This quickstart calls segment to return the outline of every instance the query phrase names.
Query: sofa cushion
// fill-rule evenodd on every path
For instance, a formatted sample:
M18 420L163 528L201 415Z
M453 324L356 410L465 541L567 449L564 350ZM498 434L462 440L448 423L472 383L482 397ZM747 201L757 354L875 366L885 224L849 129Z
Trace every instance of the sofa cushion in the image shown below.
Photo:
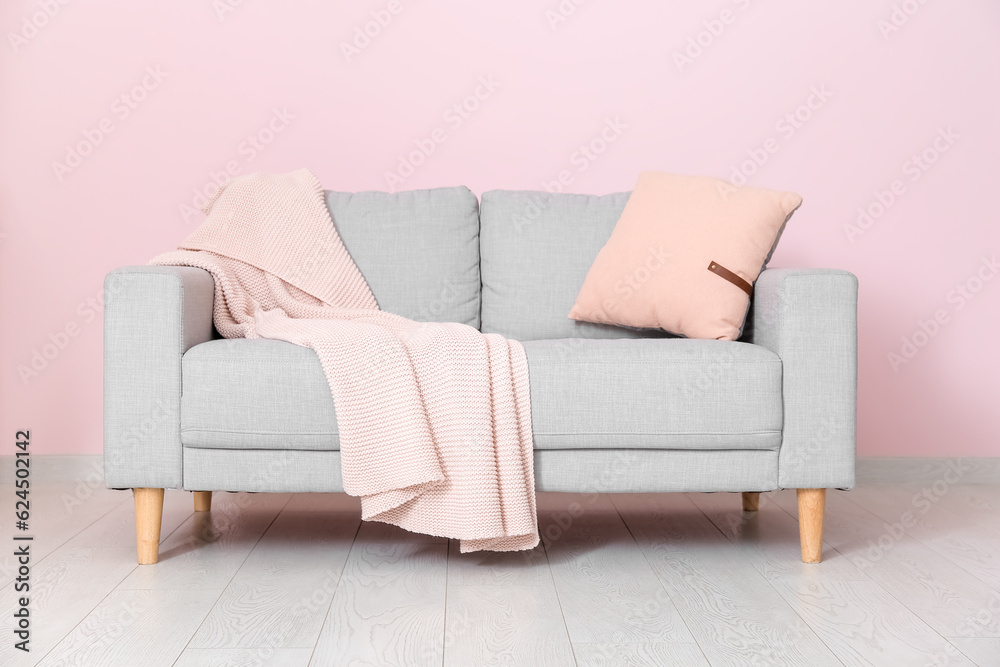
M339 450L339 437L331 392L318 357L313 350L282 341L263 339L219 339L197 345L187 351L182 358L181 440L185 446L219 448Z
M337 229L346 247L368 283L381 309L418 321L459 322L478 328L480 305L479 238L478 202L474 194L464 186L390 193L376 191L355 193L326 192L326 201Z
M566 338L588 338L592 339L662 337L667 334L653 330L639 331L613 326L571 320L567 316L597 255L610 236L629 197L629 192L599 196L523 191L493 190L482 194L480 238L482 283L482 331L496 333L521 341Z
M659 328L692 338L738 340L750 302L753 284L773 250L785 223L802 201L800 195L745 186L738 188L715 178L684 176L658 172L643 172L608 242L599 253L569 314L572 319L643 328Z
M667 449L777 449L781 441L782 417L781 360L764 347L738 342L678 339L658 340L606 340L562 339L524 342L528 360L534 437L536 449L660 448Z
M572 339L526 342L535 449L663 448L668 449L776 449L781 442L781 360L763 347L737 342L674 339L664 340L602 340ZM339 439L334 404L320 363L314 351L277 340L214 340L191 348L183 357L181 444L194 448L339 450Z

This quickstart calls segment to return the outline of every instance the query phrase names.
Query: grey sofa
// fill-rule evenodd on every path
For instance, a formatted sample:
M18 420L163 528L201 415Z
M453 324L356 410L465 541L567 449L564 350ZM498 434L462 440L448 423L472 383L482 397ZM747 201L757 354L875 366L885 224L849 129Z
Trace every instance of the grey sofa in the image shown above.
M757 280L751 312L740 341L688 340L659 333L575 322L566 317L590 266L611 233L629 193L594 196L494 190L483 194L481 208L470 190L458 187L398 193L327 193L328 204L339 233L384 310L425 321L457 321L524 342L529 365L537 490L574 492L742 491L744 510L755 510L759 491L798 488L803 561L820 561L824 489L852 487L854 480L856 392L856 277L844 271L819 269L767 269ZM114 270L106 277L105 348L105 462L107 486L135 490L140 563L156 563L164 487L194 490L196 510L209 510L212 491L293 492L342 491L338 431L333 400L315 352L279 340L221 340L212 325L214 289L212 275L200 269L135 266Z

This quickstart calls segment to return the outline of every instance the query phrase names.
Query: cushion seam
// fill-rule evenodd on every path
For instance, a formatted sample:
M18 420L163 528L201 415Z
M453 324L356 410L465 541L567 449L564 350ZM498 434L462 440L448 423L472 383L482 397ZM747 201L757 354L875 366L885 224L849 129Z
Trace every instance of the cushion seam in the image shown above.
M331 432L318 432L296 431L287 430L281 431L254 431L248 430L224 429L187 428L181 428L181 434L212 433L231 433L243 435L268 435L285 436L290 434L299 435L335 435L339 436L339 432L329 431Z
M572 437L595 435L600 436L623 435L646 435L669 436L693 436L746 435L759 435L780 434L781 430L764 429L764 430L731 431L719 432L697 431L673 432L620 431L594 432L535 432L534 435L555 436L574 436Z
M623 361L619 362L597 361L569 361L552 364L561 366L570 365L608 365L612 366L625 365L641 365L646 366L657 361L673 364L700 365L716 364L715 360L690 361L686 360L654 360L650 361ZM780 365L780 359L771 360L751 361L740 361L726 362L725 365L750 365L767 364ZM535 362L535 365L544 365L550 362Z
M757 435L780 434L782 430L762 429L760 430L728 431L720 432L698 431L670 432L626 431L584 432L534 432L535 436L591 436L634 435L679 436ZM282 436L291 434L296 435L339 435L339 432L310 432L285 430L287 431L256 431L229 429L181 428L181 434L212 433L233 433L243 435L275 435Z

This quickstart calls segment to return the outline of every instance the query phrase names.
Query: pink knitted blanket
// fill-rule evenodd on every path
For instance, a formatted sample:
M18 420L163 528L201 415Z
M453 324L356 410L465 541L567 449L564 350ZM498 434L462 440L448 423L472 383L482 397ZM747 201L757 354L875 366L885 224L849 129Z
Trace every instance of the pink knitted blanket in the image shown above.
M177 250L156 257L150 264L192 266L208 270L215 278L214 325L225 338L274 338L314 349L322 364L336 405L345 492L362 498L363 518L394 524L411 531L461 539L461 551L530 549L538 544L527 362L522 344L457 323L419 323L380 310L369 286L346 250L334 226L318 179L306 169L283 175L250 175L230 181L205 207L209 217Z

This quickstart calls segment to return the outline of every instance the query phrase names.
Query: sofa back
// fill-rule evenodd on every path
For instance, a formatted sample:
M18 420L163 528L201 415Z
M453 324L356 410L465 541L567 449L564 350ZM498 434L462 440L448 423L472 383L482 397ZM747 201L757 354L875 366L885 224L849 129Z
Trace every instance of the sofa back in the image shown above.
M567 316L598 253L610 236L629 197L627 192L600 196L524 191L493 190L483 194L480 215L480 241L482 288L482 332L497 333L520 341L562 338L632 338L665 336L663 332L641 331L570 320Z
M396 193L374 192L349 193L326 191L326 201L335 225L348 251L367 281L381 309L418 321L461 322L479 329L480 299L479 223L477 198L467 187L452 187Z

